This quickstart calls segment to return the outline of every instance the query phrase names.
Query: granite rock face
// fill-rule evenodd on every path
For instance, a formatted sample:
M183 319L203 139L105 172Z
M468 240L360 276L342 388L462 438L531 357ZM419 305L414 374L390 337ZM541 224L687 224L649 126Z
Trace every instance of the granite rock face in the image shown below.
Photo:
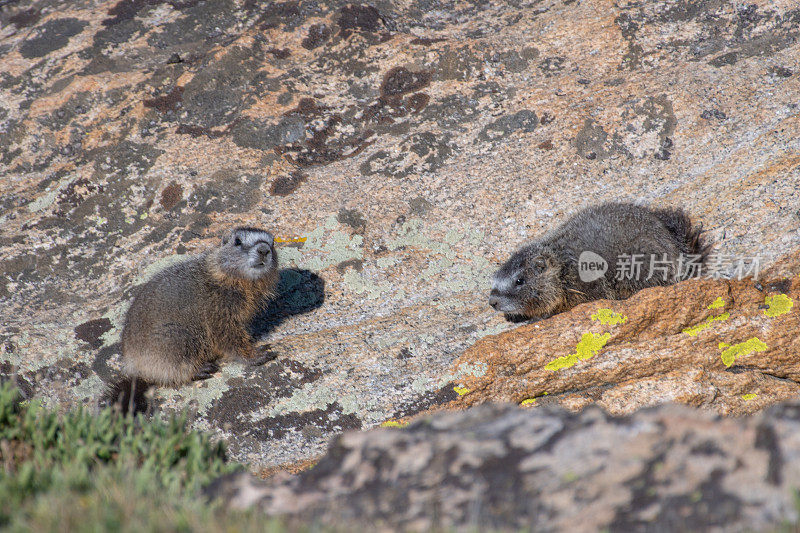
M342 1L162 0L70 1L0 1L0 372L12 374L24 392L63 406L93 402L119 368L119 337L124 313L137 287L160 267L208 247L231 225L263 225L283 239L281 297L254 322L253 334L271 344L277 361L256 369L227 364L215 379L176 390L160 389L155 400L164 410L190 408L197 426L226 437L236 458L267 466L320 455L331 436L345 429L365 428L458 399L452 385L476 369L452 367L457 357L481 338L514 328L485 304L489 273L521 242L559 223L580 207L604 200L635 200L662 206L683 205L729 256L761 256L764 267L775 267L800 248L797 185L800 180L800 42L800 10L794 1L718 2L488 1L474 2L381 0L367 5ZM682 292L694 319L709 303ZM575 331L564 331L564 343L575 343Z
M485 405L456 413L440 413L420 418L404 429L381 429L364 432L349 432L334 440L329 451L314 468L293 477L276 477L264 482L245 473L218 480L209 493L236 507L259 506L269 514L284 517L289 523L337 525L350 530L420 531L457 528L510 531L766 531L798 520L796 493L800 476L800 405L790 402L746 419L721 418L711 412L674 405L663 405L617 419L592 406L576 415L552 406L530 411L509 405Z

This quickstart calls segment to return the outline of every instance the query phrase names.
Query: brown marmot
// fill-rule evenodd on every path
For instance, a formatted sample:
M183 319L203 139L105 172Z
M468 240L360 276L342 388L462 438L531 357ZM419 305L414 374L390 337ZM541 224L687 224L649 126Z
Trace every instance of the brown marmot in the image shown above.
M225 237L219 247L162 270L140 288L127 313L121 338L123 370L126 377L107 392L106 401L117 404L124 412L141 410L145 404L143 393L151 385L175 386L210 377L217 369L219 360L242 360L261 365L273 354L269 352L259 355L246 328L261 304L273 296L278 279L277 261L273 236L264 230L247 227L238 227Z
M670 284L699 274L696 269L706 262L711 248L701 237L702 227L693 226L687 214L681 209L655 209L627 203L606 203L581 210L558 227L518 250L493 276L489 302L492 307L506 314L509 319L546 317L569 309L581 303L599 299L625 299L642 288Z

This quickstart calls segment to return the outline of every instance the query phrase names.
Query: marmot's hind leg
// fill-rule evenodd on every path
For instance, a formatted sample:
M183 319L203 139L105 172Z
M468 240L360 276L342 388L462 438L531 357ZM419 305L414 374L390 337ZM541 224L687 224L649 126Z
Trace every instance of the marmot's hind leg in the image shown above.
M176 361L174 357L159 347L159 349L127 356L125 363L125 373L132 377L140 378L150 383L162 386L175 386L189 383L197 371L196 364L184 359ZM173 350L180 347L172 346Z
M169 324L164 326L158 334L154 331L150 335L146 346L138 346L129 350L125 355L126 373L131 376L138 377L158 385L175 386L190 383L196 375L209 372L206 365L217 358L207 350L208 341L204 339L201 332Z

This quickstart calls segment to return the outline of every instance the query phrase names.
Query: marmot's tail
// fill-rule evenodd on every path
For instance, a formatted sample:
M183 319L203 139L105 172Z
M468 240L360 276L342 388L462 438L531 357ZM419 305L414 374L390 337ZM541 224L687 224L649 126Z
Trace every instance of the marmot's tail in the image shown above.
M656 210L656 215L680 244L684 253L692 255L699 255L701 263L705 263L710 255L713 245L702 237L703 230L702 225L694 225L689 217L683 209L678 208L674 209L666 209Z
M146 394L152 385L140 378L123 377L118 380L111 383L101 397L101 405L110 406L118 410L123 414L135 415L136 413L148 411L148 400Z

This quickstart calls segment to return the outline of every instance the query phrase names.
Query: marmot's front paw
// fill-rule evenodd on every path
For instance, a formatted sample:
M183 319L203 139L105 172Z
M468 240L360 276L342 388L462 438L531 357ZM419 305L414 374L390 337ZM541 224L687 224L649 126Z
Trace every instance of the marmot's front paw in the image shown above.
M203 380L211 378L219 369L219 365L215 362L211 361L204 364L197 372L192 378L193 381Z
M256 348L256 356L249 360L249 364L254 367L263 365L267 362L271 361L277 358L278 354L277 352L272 351L270 345L264 345Z

